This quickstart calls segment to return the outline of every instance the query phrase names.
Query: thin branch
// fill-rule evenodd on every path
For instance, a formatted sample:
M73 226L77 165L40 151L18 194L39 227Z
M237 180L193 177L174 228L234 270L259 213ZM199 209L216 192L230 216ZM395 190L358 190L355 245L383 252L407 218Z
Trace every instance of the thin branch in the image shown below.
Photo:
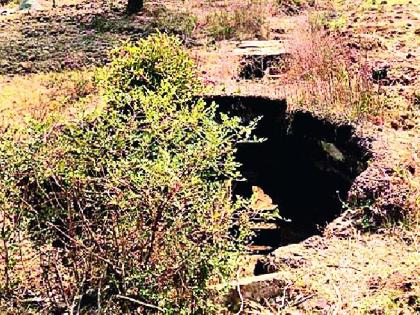
M239 268L237 271L237 290L241 303L240 308L236 315L238 315L242 313L243 312L244 302L240 287L239 276Z
M342 268L344 268L353 269L353 270L361 272L361 270L351 266L345 266L332 264L328 264L327 267Z
M308 295L289 305L288 306L292 307L297 306L301 304L315 296L317 294L311 294L309 295Z
M53 224L49 222L46 224L54 228L64 236L70 240L76 243L82 247L83 248L89 251L89 253L106 263L113 267L115 271L120 272L121 272L120 268L119 268L116 266L109 260L95 253L81 242L73 238L68 235L63 231Z
M4 257L4 261L5 265L4 269L5 285L6 290L5 290L8 294L10 287L9 269L10 265L9 256L8 250L9 252L8 245L6 238L6 233L5 228L6 222L6 218L4 218L4 221L2 225L2 235L4 235L3 239Z
M139 305L141 305L145 307L158 310L162 312L166 312L165 311L164 309L154 305L143 302L140 301L126 296L120 295L116 295L117 298L122 299L135 303Z

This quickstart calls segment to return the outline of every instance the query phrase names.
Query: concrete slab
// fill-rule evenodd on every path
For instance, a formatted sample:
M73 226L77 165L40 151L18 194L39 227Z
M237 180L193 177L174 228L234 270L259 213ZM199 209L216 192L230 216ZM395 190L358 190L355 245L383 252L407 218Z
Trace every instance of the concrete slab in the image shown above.
M266 41L246 41L240 42L233 52L237 55L246 56L279 56L287 53L285 46L285 42L277 40L268 40Z

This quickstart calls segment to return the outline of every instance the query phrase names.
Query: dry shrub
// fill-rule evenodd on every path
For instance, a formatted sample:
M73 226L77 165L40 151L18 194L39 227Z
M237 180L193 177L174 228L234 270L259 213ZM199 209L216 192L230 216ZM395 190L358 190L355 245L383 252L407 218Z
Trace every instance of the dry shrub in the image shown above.
M298 27L291 37L288 48L292 57L286 75L288 83L300 83L296 93L291 97L293 105L321 112L326 115L344 118L348 120L355 120L368 117L381 120L383 101L378 89L371 80L371 72L365 60L360 60L351 54L350 50L346 49L345 44L325 30L312 26L307 18L300 21L302 25Z
M228 39L252 39L256 38L261 39L267 39L269 32L269 27L268 16L270 15L271 7L268 1L262 0L251 0L244 3L235 4L227 9L220 10L210 14L206 18L205 24L208 33L217 40Z
M303 10L306 8L315 6L316 1L314 0L276 0L277 4L281 11L289 15L293 15L298 14Z

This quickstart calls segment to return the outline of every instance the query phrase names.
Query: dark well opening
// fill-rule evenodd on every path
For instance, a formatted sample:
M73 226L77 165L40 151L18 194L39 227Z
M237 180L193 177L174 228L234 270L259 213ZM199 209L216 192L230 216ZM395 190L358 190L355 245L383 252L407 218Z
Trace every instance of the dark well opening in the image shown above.
M235 183L234 194L250 197L254 188L258 187L272 199L272 203L278 205L281 216L291 220L291 222L277 221L274 227L267 227L256 228L257 235L253 241L255 253L266 253L280 246L299 242L311 236L321 233L323 228L342 212L342 200L347 200L347 194L354 180L367 166L369 154L361 139L354 136L354 129L348 125L336 125L324 119L318 118L307 112L286 113L287 105L285 100L275 100L259 97L231 96L214 96L207 98L207 101L215 101L219 106L220 112L241 117L245 123L257 117L261 119L255 132L256 136L268 139L264 143L241 144L238 148L238 158L242 165L242 173L248 181Z

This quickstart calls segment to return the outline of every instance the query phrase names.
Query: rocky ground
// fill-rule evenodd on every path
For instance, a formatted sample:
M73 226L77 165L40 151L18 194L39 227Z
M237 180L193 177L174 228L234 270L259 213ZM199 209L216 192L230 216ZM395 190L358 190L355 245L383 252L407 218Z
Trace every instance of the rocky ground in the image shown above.
M0 122L2 128L13 122L22 123L26 114L42 120L52 112L63 114L67 119L83 109L95 107L99 102L92 80L92 69L107 62L109 50L122 41L139 39L156 27L180 33L198 64L200 75L212 94L261 95L288 100L290 110L309 110L320 116L350 122L356 126L358 135L370 140L373 158L368 168L354 183L348 200L358 201L326 228L323 234L300 243L279 248L267 257L245 257L240 292L243 299L233 298L233 309L255 314L302 313L336 314L414 314L420 311L419 260L418 244L419 178L420 45L420 9L415 0L347 1L339 4L323 1L315 7L308 5L299 6L293 1L286 1L284 6L275 6L271 3L258 9L264 16L264 28L258 27L258 37L248 34L227 39L217 38L207 17L212 12L230 12L236 9L236 1L215 1L211 3L196 1L181 4L171 1L156 1L147 3L145 12L128 19L123 13L123 1L104 6L100 1L70 1L56 7L34 12L7 12L0 16ZM239 76L243 58L234 52L239 39L262 39L284 40L286 50L293 58L280 66L275 76L245 80ZM337 81L354 83L355 89L344 90L342 84L324 76L325 68L338 66L332 58L328 58L329 53L346 61L345 71ZM189 12L178 20L168 20L156 15L154 10L164 3L173 12ZM379 102L360 102L365 94ZM186 22L191 16L197 17L193 28ZM365 78L369 85L356 84ZM260 275L253 275L257 264ZM359 102L347 106L356 97ZM376 104L374 110L364 105ZM320 101L315 103L314 96Z

